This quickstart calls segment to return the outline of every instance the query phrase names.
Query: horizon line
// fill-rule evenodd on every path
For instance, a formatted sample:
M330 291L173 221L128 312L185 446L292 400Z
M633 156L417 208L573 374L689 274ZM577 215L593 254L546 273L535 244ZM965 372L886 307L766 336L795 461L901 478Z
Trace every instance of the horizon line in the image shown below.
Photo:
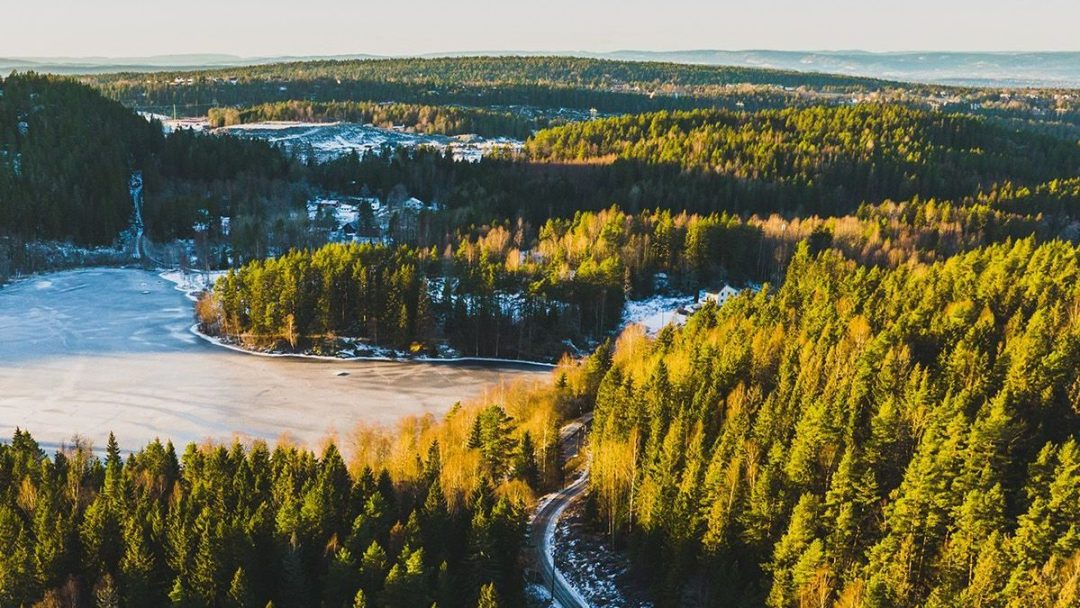
M589 55L611 55L623 53L672 54L683 53L774 53L893 55L929 54L946 55L976 54L981 55L1053 55L1080 54L1080 49L1072 50L1020 50L1016 49L974 50L913 49L893 50L869 50L857 48L812 49L752 48L714 48L700 47L672 49L620 48L612 50L561 49L494 49L446 50L417 53L383 53L366 51L319 53L240 54L233 52L203 51L183 51L142 55L24 55L0 53L1 59L39 62L52 61L161 59L191 57L213 57L248 60L287 58L323 58L360 56L389 59L438 57L448 55L484 56L489 55L541 55L564 56Z

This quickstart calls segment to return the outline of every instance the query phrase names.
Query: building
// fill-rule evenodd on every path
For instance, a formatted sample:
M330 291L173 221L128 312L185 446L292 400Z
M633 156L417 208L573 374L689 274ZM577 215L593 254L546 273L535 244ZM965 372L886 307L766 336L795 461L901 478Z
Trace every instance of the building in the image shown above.
M740 293L740 292L731 286L725 285L724 287L716 291L704 290L699 298L703 302L712 302L719 306Z

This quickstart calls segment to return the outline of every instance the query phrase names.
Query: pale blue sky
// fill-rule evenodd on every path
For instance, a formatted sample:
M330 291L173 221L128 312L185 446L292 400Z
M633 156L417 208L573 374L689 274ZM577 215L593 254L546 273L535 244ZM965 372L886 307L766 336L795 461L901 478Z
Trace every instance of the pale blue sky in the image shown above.
M887 50L1080 50L1080 3L1076 0L895 0L885 3L872 0L748 0L736 3L720 0L545 0L525 3L508 0L172 0L0 0L0 56L139 56L175 53L228 53L249 56L360 53L395 54L487 50L576 50L605 51L621 49L668 50L698 49Z

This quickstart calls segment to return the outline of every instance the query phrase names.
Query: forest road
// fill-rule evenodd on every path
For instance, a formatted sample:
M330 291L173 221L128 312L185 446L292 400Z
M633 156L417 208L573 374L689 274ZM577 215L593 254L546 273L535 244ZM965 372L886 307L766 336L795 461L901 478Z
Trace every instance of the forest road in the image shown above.
M554 562L554 532L560 517L566 508L583 494L588 484L588 472L587 468L573 482L551 496L539 509L530 524L529 536L533 561L540 566L540 573L545 588L559 605L565 608L585 608L589 606L557 569ZM591 412L561 428L559 441L561 458L564 461L577 456L582 446L586 431L592 419Z

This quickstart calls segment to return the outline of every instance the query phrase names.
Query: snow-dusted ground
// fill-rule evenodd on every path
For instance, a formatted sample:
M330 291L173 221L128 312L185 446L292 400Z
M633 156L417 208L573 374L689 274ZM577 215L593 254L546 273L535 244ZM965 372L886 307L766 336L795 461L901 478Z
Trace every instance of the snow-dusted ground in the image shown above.
M161 278L174 284L176 289L186 294L190 300L195 300L196 292L207 291L213 287L217 279L227 274L228 270L213 270L209 272L173 269L159 273Z
M562 606L558 601L553 599L548 589L541 585L534 583L527 583L525 588L527 605L530 606L550 608L562 608Z
M564 573L570 584L590 606L618 608L651 608L652 604L647 599L647 590L635 580L630 570L629 560L625 555L611 549L600 535L593 530L584 512L584 501L579 500L567 507L554 530L554 538L552 544L555 549L555 559L560 571Z
M208 131L210 127L208 120L204 117L194 117L174 118L160 114L148 112L140 112L138 113L149 121L155 119L161 122L163 130L166 134L179 130Z
M687 312L691 312L695 299L691 296L655 296L644 300L627 301L625 305L622 320L624 325L641 324L649 335L655 335L668 324L683 325L688 317Z
M359 423L392 423L407 414L442 414L453 402L474 397L487 388L517 379L540 378L545 371L514 366L352 361L323 361L294 358L256 357L213 346L190 332L193 320L191 303L174 283L151 272L129 269L93 269L38 275L0 288L0 437L10 437L15 427L27 428L49 450L79 433L101 446L111 429L124 446L140 446L157 436L181 443L206 439L227 440L234 436L273 439L285 434L306 445L315 446L327 435L336 434L347 451L349 434ZM179 278L186 288L203 288L198 280Z
M476 135L447 136L441 135L428 135L353 123L262 122L225 127L215 131L240 136L266 140L270 143L280 145L290 152L294 150L303 155L309 150L321 161L341 156L353 152L363 155L387 147L394 149L399 147L412 148L423 146L441 150L452 149L454 157L459 160L475 161L497 150L521 151L523 145L521 141L503 137L487 139Z
M556 603L566 605L587 607L595 604L572 582L564 570L565 564L559 563L556 545L556 530L559 525L561 516L575 500L580 503L580 495L587 483L587 470L582 470L572 483L560 491L546 497L542 501L530 519L530 524L535 526L538 521L542 524L540 546L546 565L544 569L553 573L552 590L562 599ZM565 594L561 591L555 589L556 581L559 590L565 590Z
M212 130L206 117L179 118L175 119L158 114L142 112L143 117L161 121L164 132L169 133L178 130L211 131L264 140L281 146L288 152L295 150L303 157L309 149L320 162L356 151L361 156L385 147L398 148L432 147L442 151L451 148L455 159L475 162L499 149L521 152L524 142L508 137L485 138L477 135L430 135L380 127L368 124L337 122L315 122L273 121L233 125Z

